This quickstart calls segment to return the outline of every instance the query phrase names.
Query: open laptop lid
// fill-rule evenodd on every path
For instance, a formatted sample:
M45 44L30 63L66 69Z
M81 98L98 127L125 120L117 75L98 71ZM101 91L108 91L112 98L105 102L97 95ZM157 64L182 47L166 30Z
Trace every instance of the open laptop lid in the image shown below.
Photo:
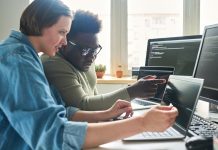
M157 77L157 79L165 79L167 83L169 76L174 74L174 67L166 66L142 66L141 68L140 66L138 77L138 81L141 77L142 78L149 75L156 75ZM151 98L149 98L149 100L157 102L161 102L165 90L166 84L159 84L155 96Z
M179 130L182 134L186 135L188 131L189 126L191 122L193 114L195 110L198 99L203 85L204 80L202 79L189 77L181 76L177 76L171 75L169 78L165 91L163 99L163 103L168 104L170 103L178 109L179 113L179 114L175 122L174 127Z
M174 140L183 139L186 137L190 123L192 119L196 106L203 84L203 79L194 78L190 77L182 76L177 76L171 75L169 78L166 88L165 93L164 91L163 103L167 104L172 103L178 109L179 113L176 120L174 126L173 124L173 129L177 131L180 134L176 134L172 136L168 136L166 137L162 135L159 136L158 137L156 133L155 136L150 137L145 137L144 134L149 133L151 132L146 132L142 133L123 139L123 141L138 141L169 140Z

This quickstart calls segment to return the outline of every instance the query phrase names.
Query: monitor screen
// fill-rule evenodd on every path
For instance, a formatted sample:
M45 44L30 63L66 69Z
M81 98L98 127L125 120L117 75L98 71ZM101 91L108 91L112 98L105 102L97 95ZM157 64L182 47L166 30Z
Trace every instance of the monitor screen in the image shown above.
M205 27L203 36L199 51L198 58L196 62L194 74L193 73L194 77L201 78L205 79L205 80L202 92L201 91L200 99L203 100L213 103L218 104L218 67L217 69L218 61L218 24L214 25L208 26Z
M192 76L200 44L202 36L200 35L193 35L195 36L190 36L170 37L164 38L150 39L148 40L147 51L145 66L171 66L175 68L175 70L174 74L177 75L183 75Z

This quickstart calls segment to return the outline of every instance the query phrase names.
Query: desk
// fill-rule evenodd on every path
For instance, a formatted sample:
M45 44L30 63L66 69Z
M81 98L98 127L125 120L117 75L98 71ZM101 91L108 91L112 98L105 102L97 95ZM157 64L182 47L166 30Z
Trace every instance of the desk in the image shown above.
M120 140L101 145L100 146L96 148L90 149L88 150L186 150L185 144L185 140L169 141L164 141L140 142L124 142Z

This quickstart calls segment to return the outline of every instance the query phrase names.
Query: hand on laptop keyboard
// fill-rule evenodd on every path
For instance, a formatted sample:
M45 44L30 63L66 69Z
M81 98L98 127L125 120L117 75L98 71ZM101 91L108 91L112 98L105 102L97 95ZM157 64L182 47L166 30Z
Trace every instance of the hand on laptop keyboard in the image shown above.
M122 100L120 99L116 101L112 107L111 107L107 110L106 110L108 115L108 119L120 117L118 116L122 116L123 119L130 117L133 115L133 111L131 105L131 103L125 100Z

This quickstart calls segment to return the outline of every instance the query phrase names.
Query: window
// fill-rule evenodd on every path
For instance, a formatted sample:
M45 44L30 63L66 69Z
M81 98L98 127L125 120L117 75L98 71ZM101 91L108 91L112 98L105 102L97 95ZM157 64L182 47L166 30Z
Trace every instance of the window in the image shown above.
M172 36L176 36L194 34L199 34L199 8L200 0L130 0L90 0L92 1L84 0L68 0L67 2L70 7L74 11L78 9L89 10L94 13L98 14L100 19L102 20L102 31L98 34L99 42L103 48L96 60L96 63L101 63L106 64L107 69L105 74L115 75L116 70L119 65L121 65L125 75L130 75L131 68L137 66L143 66L145 62L147 39L152 38Z
M200 9L201 10L200 13L200 31L202 35L205 26L208 25L217 24L218 22L218 14L217 16L218 11L217 9L218 1L216 0L205 0L207 1L201 0Z
M147 40L150 38L157 38L171 36L178 36L183 35L183 13L182 15L183 9L182 0L133 0L129 0L127 6L128 4L128 71L133 67L141 66L145 65L145 61L147 45Z

